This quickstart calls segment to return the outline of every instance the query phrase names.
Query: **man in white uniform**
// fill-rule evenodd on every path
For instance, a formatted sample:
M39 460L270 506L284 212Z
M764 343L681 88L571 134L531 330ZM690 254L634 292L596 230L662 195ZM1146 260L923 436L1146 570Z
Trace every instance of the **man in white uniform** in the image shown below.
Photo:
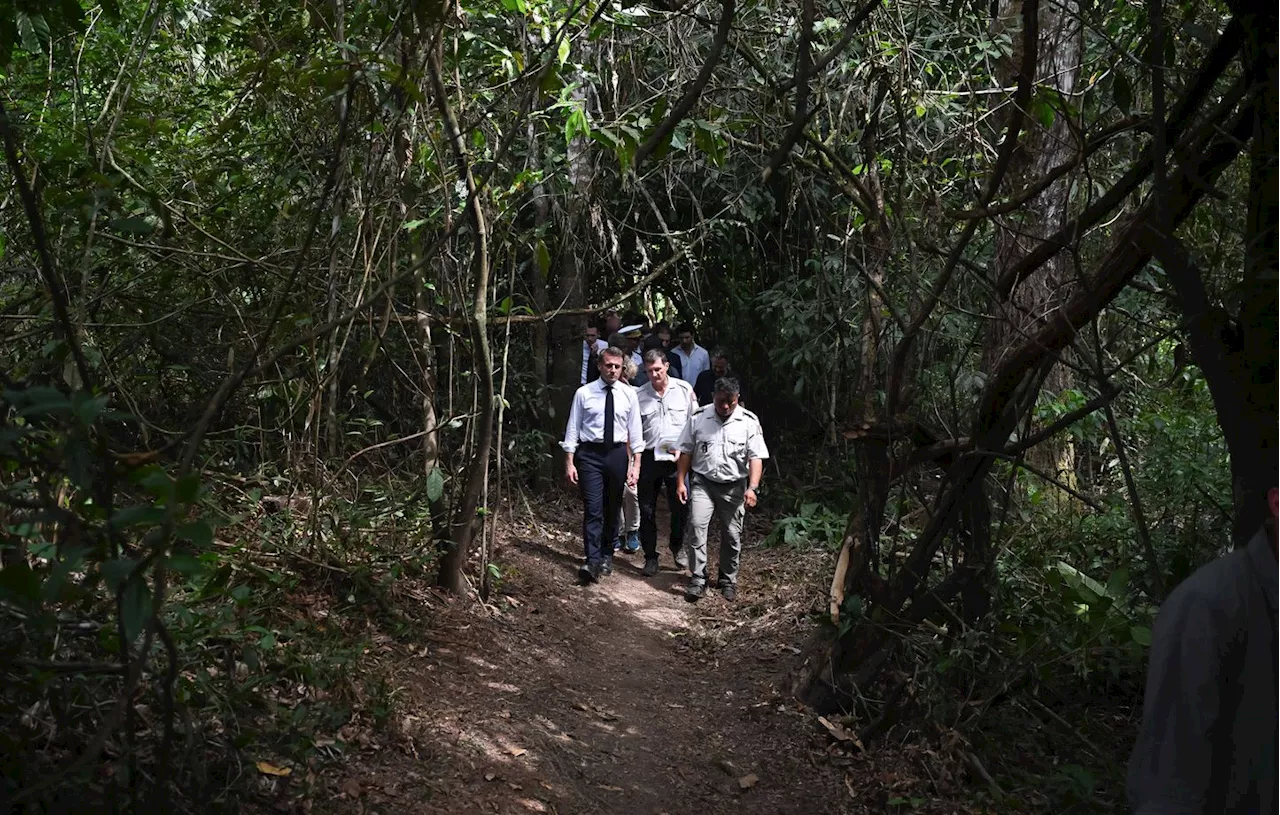
M687 554L682 548L686 506L676 496L676 460L679 454L676 446L697 404L691 387L685 381L669 376L669 366L664 349L655 348L645 352L644 359L648 382L637 391L645 448L641 461L640 479L637 486L640 521L639 536L645 558L642 574L647 577L659 573L659 559L657 548L656 510L659 491L665 489L670 517L669 545L678 569L687 567Z
M713 405L699 407L686 426L677 445L680 455L677 464L677 498L689 504L687 543L690 550L691 579L685 594L687 601L696 601L705 594L707 579L707 533L713 516L721 532L718 586L727 601L736 599L743 523L746 507L755 507L764 461L769 455L757 417L738 404L740 388L735 378L727 377L716 381ZM692 475L688 486L685 479L691 470Z

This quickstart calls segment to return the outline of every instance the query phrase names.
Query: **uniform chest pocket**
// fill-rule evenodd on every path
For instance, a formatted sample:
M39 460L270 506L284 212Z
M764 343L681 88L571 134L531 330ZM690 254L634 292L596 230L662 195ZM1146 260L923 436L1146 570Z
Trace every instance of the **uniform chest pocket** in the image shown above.
M734 428L728 429L722 434L722 446L727 454L735 456L744 453L747 448L749 440L747 430L743 429Z

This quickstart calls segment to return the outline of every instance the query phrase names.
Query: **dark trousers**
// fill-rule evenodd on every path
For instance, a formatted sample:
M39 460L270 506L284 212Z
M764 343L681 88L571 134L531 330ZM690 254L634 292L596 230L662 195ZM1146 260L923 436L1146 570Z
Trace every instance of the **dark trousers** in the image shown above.
M640 540L646 558L657 557L657 538L656 511L659 492L665 489L666 498L670 514L670 548L674 553L682 546L685 521L687 516L687 506L679 501L676 492L678 482L675 461L656 461L651 450L647 450L642 453L640 476L637 488L640 516Z
M587 563L599 563L612 554L612 542L617 536L617 522L626 478L627 454L625 445L608 446L597 443L582 443L575 452L574 462L578 472L580 492L584 508L583 527L584 553Z

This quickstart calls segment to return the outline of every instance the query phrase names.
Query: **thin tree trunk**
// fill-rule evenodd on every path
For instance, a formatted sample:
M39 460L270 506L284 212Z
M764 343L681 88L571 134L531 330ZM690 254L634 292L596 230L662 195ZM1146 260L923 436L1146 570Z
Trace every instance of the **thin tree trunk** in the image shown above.
M474 301L471 326L472 361L477 378L475 433L471 460L466 472L465 481L450 524L450 544L441 559L436 582L443 588L459 595L465 592L464 567L476 533L476 516L487 477L489 457L492 445L494 401L493 372L487 333L490 266L487 222L483 206L454 112L450 104L442 78L442 62L439 49L433 48L428 58L428 68L439 113L443 121L458 175L464 180L470 201L469 210L474 230L471 267Z

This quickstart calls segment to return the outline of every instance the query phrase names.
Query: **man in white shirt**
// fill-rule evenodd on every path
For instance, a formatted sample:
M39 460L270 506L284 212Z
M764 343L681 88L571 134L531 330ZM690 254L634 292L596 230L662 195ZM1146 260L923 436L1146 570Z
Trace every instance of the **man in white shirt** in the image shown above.
M710 368L710 358L706 349L696 344L694 338L692 325L687 323L680 326L677 332L679 344L673 351L681 358L681 378L690 385L696 384L699 374Z
M669 543L677 568L687 567L687 555L682 546L686 507L677 497L676 476L677 443L696 406L692 389L686 382L669 376L669 367L664 349L656 348L645 352L644 361L648 382L637 391L644 441L638 488L640 523L639 535L645 558L642 575L647 577L657 575L660 566L657 547L656 509L658 492L665 488L671 518Z
M743 524L746 508L755 507L765 459L770 456L756 415L737 404L741 386L731 376L716 382L713 404L698 408L685 427L677 446L681 454L677 463L677 498L689 504L688 539L691 579L685 593L686 600L695 601L705 595L707 580L707 534L713 518L721 533L718 587L728 602L736 599ZM686 485L685 478L691 472L691 487Z
M568 481L578 486L583 502L584 562L577 573L583 584L598 582L601 576L612 574L612 541L616 536L617 521L624 486L637 483L644 442L635 390L618 382L623 368L623 353L615 347L608 347L599 354L600 378L580 387L573 398L562 448L566 451L565 472Z
M600 352L607 348L607 343L599 337L599 330L593 323L588 323L585 329L582 354L580 385L587 383L593 357L597 357Z

